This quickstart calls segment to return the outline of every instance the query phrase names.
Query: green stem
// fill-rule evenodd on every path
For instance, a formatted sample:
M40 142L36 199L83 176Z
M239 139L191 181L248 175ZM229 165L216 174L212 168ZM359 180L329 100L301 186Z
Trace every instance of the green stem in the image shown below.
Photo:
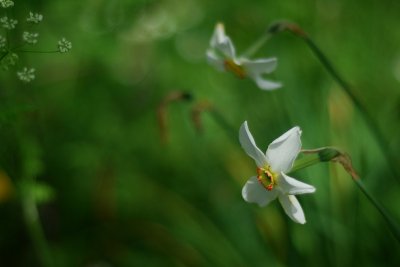
M219 111L214 108L210 111L210 112L213 118L223 129L227 135L231 138L233 142L238 142L238 132L223 116Z
M29 234L32 241L37 254L41 263L43 267L50 267L54 266L52 260L50 251L41 225L39 215L36 204L34 195L32 190L28 190L24 194L22 202L24 214L24 219L28 230L28 234Z
M4 52L4 53L0 58L0 62L7 56L9 52L7 51L8 52Z
M28 229L28 232L32 240L33 244L42 266L45 267L50 267L55 266L52 264L52 260L48 244L44 235L41 223L40 222L39 213L36 205L35 198L33 190L28 190L23 197L22 203L23 207L24 215L25 222Z
M375 207L383 217L388 225L390 230L395 238L396 238L399 243L400 241L400 227L397 223L389 214L377 200L369 193L364 185L360 179L353 179L356 184L359 188L364 194L367 198Z
M337 82L342 88L359 111L370 130L373 134L382 150L383 154L387 161L390 169L398 181L400 182L400 174L397 168L398 164L397 160L397 156L388 144L378 125L373 118L363 102L358 98L349 85L336 70L332 64L321 50L303 30L296 24L285 22L281 22L275 24L270 27L269 32L271 34L280 32L284 30L288 30L296 36L300 38L305 42L327 71Z
M251 46L242 54L242 56L250 58L253 55L265 44L265 42L269 40L272 36L272 34L268 33L266 34L264 34Z
M14 52L29 53L59 53L59 51L58 50L48 51L40 51L24 50L17 50Z
M303 157L296 160L292 168L288 174L313 165L318 163L321 162L320 158L318 154L313 154L311 155L307 155Z

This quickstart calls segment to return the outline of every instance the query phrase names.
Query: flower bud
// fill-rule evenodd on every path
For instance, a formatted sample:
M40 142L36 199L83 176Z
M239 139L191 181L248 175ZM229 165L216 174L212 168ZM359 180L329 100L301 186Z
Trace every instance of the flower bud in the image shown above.
M318 155L321 162L325 162L330 161L334 159L343 153L340 152L340 151L335 148L329 147L319 150Z

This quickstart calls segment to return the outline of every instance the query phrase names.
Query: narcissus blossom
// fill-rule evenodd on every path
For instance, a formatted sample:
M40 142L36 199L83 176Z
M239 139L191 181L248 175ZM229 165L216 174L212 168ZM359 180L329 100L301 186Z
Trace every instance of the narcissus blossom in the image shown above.
M254 80L259 88L265 90L273 90L281 87L281 83L269 81L262 76L268 74L275 70L277 65L277 58L263 58L251 60L244 57L237 57L236 54L235 48L230 38L225 33L224 26L222 23L218 23L215 28L213 35L210 41L210 47L206 53L208 62L218 70L223 71L229 71L233 73L238 77L242 79L248 77Z
M299 127L294 127L272 142L269 146L265 154L258 148L251 133L250 132L246 120L242 125L239 132L239 138L241 145L247 154L255 160L257 167L257 175L252 177L247 181L242 190L242 195L245 201L252 203L257 203L260 207L265 206L277 198L288 216L295 222L303 224L306 222L303 210L295 195L310 193L316 192L314 187L290 177L286 174L291 170L293 164L301 149L301 131Z

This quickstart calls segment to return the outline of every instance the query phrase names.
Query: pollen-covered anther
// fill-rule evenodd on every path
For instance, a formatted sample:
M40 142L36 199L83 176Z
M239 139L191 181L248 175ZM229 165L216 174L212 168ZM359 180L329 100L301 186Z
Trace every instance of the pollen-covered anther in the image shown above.
M244 69L241 65L239 65L236 63L231 59L226 59L224 62L224 66L226 70L231 72L237 76L238 78L243 79L246 77L246 73Z
M269 171L269 168L266 168L266 169L258 167L257 170L257 179L262 186L267 190L269 191L273 190L275 183L274 175L273 175L271 171Z

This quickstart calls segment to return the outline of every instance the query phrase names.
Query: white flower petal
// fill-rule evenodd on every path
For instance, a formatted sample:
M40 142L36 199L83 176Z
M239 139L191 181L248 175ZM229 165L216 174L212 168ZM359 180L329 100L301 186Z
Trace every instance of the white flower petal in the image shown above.
M249 75L256 83L259 88L263 90L274 90L279 88L283 85L282 84L278 82L274 82L263 78L262 74L254 75L249 74Z
M224 60L220 58L216 55L214 51L210 50L208 50L206 54L208 63L218 70L220 71L224 71L225 69L224 64Z
M216 49L223 53L225 57L233 59L235 59L235 49L232 42L229 37L227 37L224 42L221 43L216 46Z
M294 221L298 223L303 224L306 222L304 213L302 208L300 204L295 196L291 195L280 194L279 196L279 200L287 215Z
M215 29L212 37L210 41L210 45L212 48L216 48L217 45L223 42L227 37L225 33L224 26L222 23L217 23L215 27Z
M271 167L273 171L278 172L286 172L290 170L301 148L301 139L300 141L301 132L300 128L297 126L291 129L272 142L268 147L266 154Z
M312 186L308 184L301 182L293 178L288 176L282 172L279 180L278 185L282 191L286 194L293 195L309 193L313 193L316 189Z
M255 175L247 181L242 190L242 195L243 199L247 202L254 203L256 203L261 207L265 206L275 199L278 195L278 191L276 190L269 191L264 188L257 179Z
M212 37L210 41L210 44L211 48L215 49L222 53L225 57L232 59L236 58L235 53L235 49L233 44L230 38L225 34L224 25L221 23L217 23Z
M245 121L241 126L239 132L239 140L243 149L244 149L247 154L255 160L258 167L262 167L268 164L266 157L262 151L257 147L253 137L248 128L247 121Z
M258 75L262 73L270 73L276 69L277 63L277 59L275 58L264 58L260 59L252 60L244 59L240 59L240 61L243 66L249 75L253 74L254 75Z

